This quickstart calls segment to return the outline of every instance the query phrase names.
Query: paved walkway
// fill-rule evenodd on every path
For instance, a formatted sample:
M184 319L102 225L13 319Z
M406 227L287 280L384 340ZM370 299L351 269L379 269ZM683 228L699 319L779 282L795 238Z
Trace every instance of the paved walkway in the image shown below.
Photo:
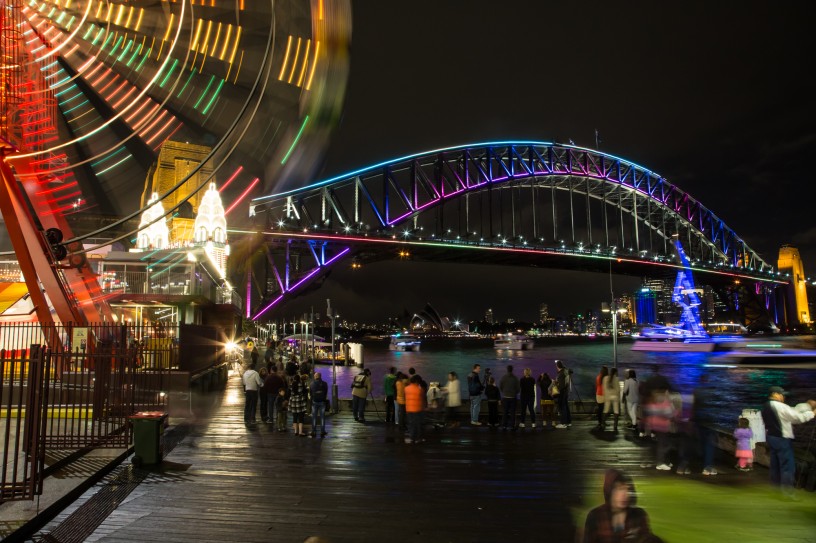
M330 418L327 438L313 439L272 432L270 424L247 428L242 422L243 396L236 376L208 416L175 446L159 469L147 471L123 466L35 537L36 541L167 542L301 542L309 536L322 536L332 543L369 541L476 542L573 541L587 509L602 502L600 483L604 468L615 467L633 474L640 493L639 503L649 511L655 532L667 541L816 541L816 496L803 492L804 502L785 504L767 490L765 469L747 475L725 467L716 478L695 475L683 477L642 467L651 461L650 447L626 434L593 434L591 417L582 414L570 430L519 429L515 433L465 425L452 429L427 428L426 443L407 445L399 432L377 420L377 413L370 412L366 426L353 421L348 410Z

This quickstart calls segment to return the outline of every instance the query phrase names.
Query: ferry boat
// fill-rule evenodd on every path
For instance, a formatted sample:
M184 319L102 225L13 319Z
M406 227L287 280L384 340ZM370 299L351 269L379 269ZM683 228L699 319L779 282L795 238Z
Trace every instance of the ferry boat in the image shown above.
M684 328L652 324L644 328L637 334L631 336L636 339L632 347L633 351L684 352L710 352L714 350L715 344L709 335L704 332L695 332Z
M710 352L714 350L716 345L713 341L707 340L699 340L688 339L684 340L638 340L633 343L631 350L636 351L675 352Z
M389 350L403 352L416 352L420 350L421 340L416 336L409 334L396 334L391 336L391 340L389 346Z
M728 352L724 357L734 362L744 364L773 364L810 363L816 362L816 350L793 348L787 348L780 344L748 344L742 349L736 349Z
M499 334L494 341L494 348L500 350L531 350L534 346L534 340L531 338L523 334L518 334L508 333L508 334Z

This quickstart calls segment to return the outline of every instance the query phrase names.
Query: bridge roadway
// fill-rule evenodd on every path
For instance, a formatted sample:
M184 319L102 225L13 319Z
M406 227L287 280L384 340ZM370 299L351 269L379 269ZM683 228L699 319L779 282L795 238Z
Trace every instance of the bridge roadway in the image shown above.
M615 467L633 474L639 490L639 503L649 511L654 531L666 541L766 541L799 542L816 540L816 495L801 491L802 502L784 503L767 486L767 469L744 474L733 469L730 458L720 457L718 477L682 476L643 467L651 459L650 447L627 433L593 433L591 416L578 414L571 430L520 429L514 433L466 425L452 429L427 427L426 443L407 445L399 432L378 420L377 413L370 410L366 426L353 421L348 408L329 419L327 438L313 439L272 432L269 425L246 428L242 421L243 395L237 376L232 376L225 391L216 393L208 415L192 427L156 470L137 470L125 464L37 534L33 541L168 542L196 542L251 541L300 542L311 536L322 536L329 542L398 541L438 542L573 541L588 509L601 502L601 479L604 468Z

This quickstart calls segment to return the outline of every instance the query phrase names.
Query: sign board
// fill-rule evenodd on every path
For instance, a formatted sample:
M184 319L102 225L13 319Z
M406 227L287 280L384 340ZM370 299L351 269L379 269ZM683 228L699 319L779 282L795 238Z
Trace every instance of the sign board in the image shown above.
M255 345L253 341L252 342L251 340L247 342L247 350L252 350L254 346Z
M71 345L74 352L81 351L86 351L88 347L89 335L89 329L86 327L75 327L72 331L72 341Z

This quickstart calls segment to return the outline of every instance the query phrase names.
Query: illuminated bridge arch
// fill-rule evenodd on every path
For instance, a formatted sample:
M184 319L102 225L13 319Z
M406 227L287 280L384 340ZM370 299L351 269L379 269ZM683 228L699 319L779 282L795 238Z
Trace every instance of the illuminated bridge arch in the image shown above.
M500 142L457 147L427 152L389 161L299 189L255 199L249 208L273 246L285 244L285 251L278 251L285 264L276 271L275 287L255 315L260 317L269 307L343 254L356 253L378 244L411 247L411 254L421 251L426 257L452 259L451 248L472 249L463 260L544 265L555 256L595 262L594 269L609 261L632 265L677 266L671 239L678 235L695 269L767 281L775 279L775 271L712 211L653 171L609 154L574 146L534 142ZM294 252L299 255L296 273L292 265ZM591 270L594 264L581 264Z

